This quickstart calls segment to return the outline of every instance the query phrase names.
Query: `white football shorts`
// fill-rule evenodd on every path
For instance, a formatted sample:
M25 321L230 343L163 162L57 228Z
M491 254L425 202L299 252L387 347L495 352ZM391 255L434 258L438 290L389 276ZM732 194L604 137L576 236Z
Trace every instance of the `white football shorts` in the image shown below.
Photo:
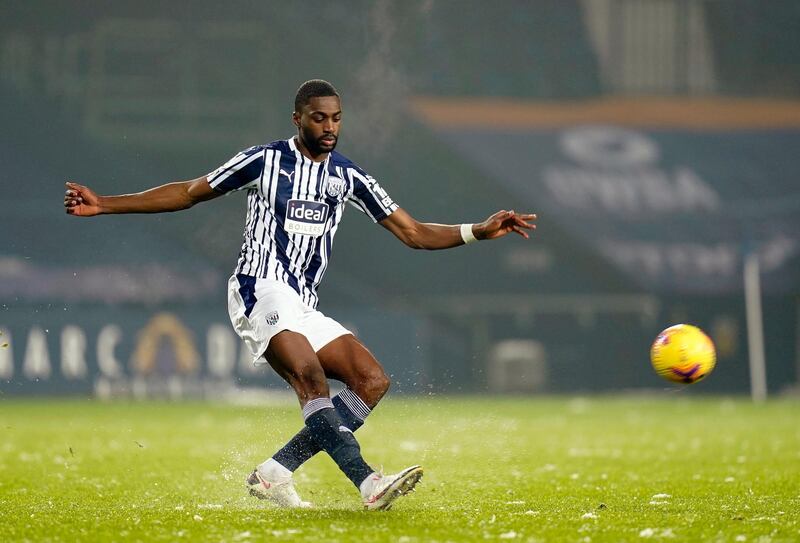
M253 365L262 365L268 363L263 356L273 336L284 330L289 330L305 335L315 353L337 337L352 333L335 320L304 304L297 292L288 285L274 280L247 277L244 284L234 275L228 281L228 311L234 329L248 347L253 357Z

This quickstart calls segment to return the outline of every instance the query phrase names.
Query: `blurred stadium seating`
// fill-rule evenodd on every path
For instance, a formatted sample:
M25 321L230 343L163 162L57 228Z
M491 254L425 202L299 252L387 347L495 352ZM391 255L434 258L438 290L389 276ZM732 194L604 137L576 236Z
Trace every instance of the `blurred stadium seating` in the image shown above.
M501 341L532 340L544 346L547 378L537 391L648 389L662 385L647 364L649 342L661 328L685 320L706 328L719 346L719 370L699 391L742 392L749 388L741 275L742 254L755 249L762 258L769 386L775 392L797 382L800 278L800 160L796 154L800 137L800 9L790 0L544 0L497 2L487 17L484 3L471 0L311 2L194 2L190 14L176 4L148 1L125 3L35 1L5 5L0 23L0 109L3 119L0 309L0 392L7 394L69 392L112 394L206 394L239 384L279 384L276 378L251 371L227 324L223 286L239 250L245 203L237 194L174 216L109 216L85 222L64 216L60 206L64 180L75 179L105 193L134 192L165 181L203 176L245 146L292 135L289 119L295 89L307 78L331 80L342 93L346 118L340 148L378 178L397 201L419 219L450 223L479 220L500 207L539 211L540 230L531 242L510 240L439 253L411 252L353 211L337 235L336 252L322 291L321 309L355 328L385 364L403 392L487 390L491 356Z

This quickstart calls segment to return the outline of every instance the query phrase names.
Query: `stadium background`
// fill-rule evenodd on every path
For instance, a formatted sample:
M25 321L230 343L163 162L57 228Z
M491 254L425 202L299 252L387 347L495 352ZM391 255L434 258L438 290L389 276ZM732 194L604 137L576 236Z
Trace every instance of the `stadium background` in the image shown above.
M412 252L352 210L337 235L335 255L321 291L321 309L358 331L392 375L396 392L581 392L664 389L647 362L650 342L662 328L678 321L699 324L718 344L718 368L713 377L686 393L747 393L749 380L742 264L745 254L757 254L761 267L767 382L773 394L796 388L800 366L800 184L800 8L792 1L570 0L485 2L436 0L400 2L191 2L191 7L170 3L47 2L3 3L0 48L3 212L0 216L0 395L67 393L155 397L236 395L238 387L283 387L274 376L250 369L227 320L223 288L240 246L246 202L239 194L175 215L69 218L60 207L64 180L73 179L105 193L134 192L163 182L201 176L244 147L291 135L291 100L299 83L314 76L330 80L341 90L346 117L339 149L373 174L397 201L419 219L450 223L477 221L503 206L540 213L539 230L530 242L510 239L439 253Z

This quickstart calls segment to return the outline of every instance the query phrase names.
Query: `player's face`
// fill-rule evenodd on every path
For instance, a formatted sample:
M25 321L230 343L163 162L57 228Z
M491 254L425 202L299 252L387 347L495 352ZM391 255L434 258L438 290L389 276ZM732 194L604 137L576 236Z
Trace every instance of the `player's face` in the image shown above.
M337 96L313 97L298 115L296 111L292 117L299 130L299 135L303 143L312 155L316 156L333 151L337 143L342 114L340 100Z

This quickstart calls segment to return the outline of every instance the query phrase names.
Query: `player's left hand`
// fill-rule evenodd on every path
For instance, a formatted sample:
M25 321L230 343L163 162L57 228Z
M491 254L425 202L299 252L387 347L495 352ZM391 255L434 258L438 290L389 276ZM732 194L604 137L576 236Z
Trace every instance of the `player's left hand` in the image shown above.
M490 216L490 217L483 222L476 225L474 230L476 239L493 239L501 237L512 232L515 232L528 240L529 234L524 230L535 230L537 226L533 223L537 218L537 214L520 214L513 211L502 210Z

